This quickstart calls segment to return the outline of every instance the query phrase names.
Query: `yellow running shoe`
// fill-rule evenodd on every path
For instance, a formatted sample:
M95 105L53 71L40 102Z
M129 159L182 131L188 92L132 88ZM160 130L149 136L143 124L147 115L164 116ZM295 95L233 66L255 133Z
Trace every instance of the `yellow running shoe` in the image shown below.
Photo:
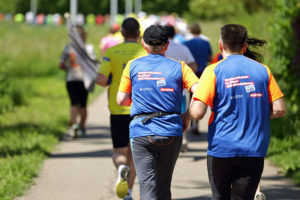
M120 165L118 169L118 178L116 183L115 192L116 190L116 195L120 198L125 198L127 196L128 192L128 181L127 183L129 176L130 172L130 168L128 166L124 165Z

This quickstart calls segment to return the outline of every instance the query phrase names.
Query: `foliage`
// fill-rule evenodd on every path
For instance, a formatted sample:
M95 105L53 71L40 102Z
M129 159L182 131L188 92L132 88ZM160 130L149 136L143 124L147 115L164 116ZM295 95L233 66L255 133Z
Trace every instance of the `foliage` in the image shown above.
M226 19L230 17L235 16L235 17L240 16L244 14L256 12L261 9L265 10L268 4L266 1L258 0L224 0L220 1L216 0L212 0L208 1L204 0L190 0L188 5L190 12L190 16L193 17L197 17L201 19L207 20L218 19Z
M241 14L244 9L249 13L253 13L262 8L265 9L268 4L266 0L224 0L220 1L214 0L207 1L203 0L167 0L169 1L161 0L153 0L151 1L142 1L142 10L148 13L160 14L171 13L176 13L179 15L187 14L192 18L199 17L202 19L206 19L223 18L229 15L234 15ZM78 1L78 11L86 15L91 14L108 14L110 11L110 0L102 1L86 0L84 1ZM45 13L58 13L62 14L68 11L70 5L69 0L37 0L38 8L38 12ZM0 0L0 12L19 13L17 12L26 13L30 8L30 1L26 0L12 0L8 1L4 0ZM118 0L118 10L121 14L125 13L125 0ZM239 10L239 13L235 12Z
M285 95L285 99L287 106L287 115L285 118L274 120L272 124L273 129L272 130L278 134L275 135L281 138L286 137L286 135L296 135L300 136L300 116L299 112L300 98L300 72L299 65L293 62L293 61L296 56L296 49L299 48L299 41L296 37L293 30L292 25L296 18L300 16L300 2L297 0L276 0L274 7L274 17L272 22L271 31L272 35L271 36L270 46L272 59L271 67L274 74Z
M283 139L279 139L275 137L272 137L270 143L270 147L268 151L268 157L273 163L277 163L275 164L280 167L281 171L282 172L293 180L296 184L300 185L300 164L299 166L300 160L299 154L300 146L300 138L296 136L290 136L292 137L287 137Z

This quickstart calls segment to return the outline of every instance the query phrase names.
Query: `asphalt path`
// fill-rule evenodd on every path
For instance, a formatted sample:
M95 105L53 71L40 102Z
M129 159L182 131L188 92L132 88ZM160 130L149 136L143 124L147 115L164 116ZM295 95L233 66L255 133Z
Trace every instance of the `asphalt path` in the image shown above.
M68 141L62 141L56 147L51 155L43 164L39 177L35 179L31 188L26 192L24 196L16 198L18 200L116 200L118 199L114 193L114 188L117 177L117 173L111 160L112 150L112 145L110 137L109 120L109 112L107 106L107 96L104 91L88 108L87 136L84 138L80 138ZM172 195L174 200L207 200L211 199L211 192L208 180L206 161L206 151L207 145L206 136L209 113L207 113L204 120L200 122L201 135L188 135L189 147L188 152L181 153L178 159L175 169L172 184ZM295 186L289 179L285 178L282 174L278 173L279 169L266 160L263 174L261 182L262 186L262 191L266 196L267 200L300 200L300 188ZM134 200L138 200L138 185L136 180L133 191L133 196Z

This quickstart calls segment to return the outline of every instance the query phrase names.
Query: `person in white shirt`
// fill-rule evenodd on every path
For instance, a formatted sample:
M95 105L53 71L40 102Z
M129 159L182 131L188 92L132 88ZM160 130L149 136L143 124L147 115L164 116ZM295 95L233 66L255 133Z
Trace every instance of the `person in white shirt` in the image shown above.
M173 39L175 35L175 30L174 26L173 26L168 25L164 27L167 28L168 32L169 42L168 50L166 51L165 56L168 57L178 60L184 61L195 73L197 69L197 65L193 56L189 49L185 45L178 43L174 42ZM183 90L183 99L181 107L182 112L185 112L187 107L187 90ZM184 132L182 145L181 152L186 152L188 149L187 143L186 132Z

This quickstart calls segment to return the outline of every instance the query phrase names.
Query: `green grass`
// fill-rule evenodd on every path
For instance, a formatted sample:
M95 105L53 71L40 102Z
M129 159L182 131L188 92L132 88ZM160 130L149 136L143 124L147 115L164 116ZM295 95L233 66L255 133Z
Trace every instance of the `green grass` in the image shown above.
M30 26L23 24L19 24L1 23L0 30L0 48L6 51L1 51L0 60L0 144L0 199L9 200L21 195L32 183L32 179L37 176L43 161L51 152L61 136L66 130L69 118L69 101L65 85L65 72L58 69L58 64L60 55L65 45L69 41L65 27ZM103 28L97 27L86 27L87 31L90 36L87 41L94 45L97 56L99 59L98 43L100 39L107 31L107 27ZM89 97L90 101L96 97L101 91L101 87L96 87L96 92Z
M268 158L279 167L280 167L280 171L288 177L292 179L296 184L300 186L300 155L299 157L300 149L300 138L297 136L290 136L285 138L281 139L274 137L271 138L270 145L268 152Z

